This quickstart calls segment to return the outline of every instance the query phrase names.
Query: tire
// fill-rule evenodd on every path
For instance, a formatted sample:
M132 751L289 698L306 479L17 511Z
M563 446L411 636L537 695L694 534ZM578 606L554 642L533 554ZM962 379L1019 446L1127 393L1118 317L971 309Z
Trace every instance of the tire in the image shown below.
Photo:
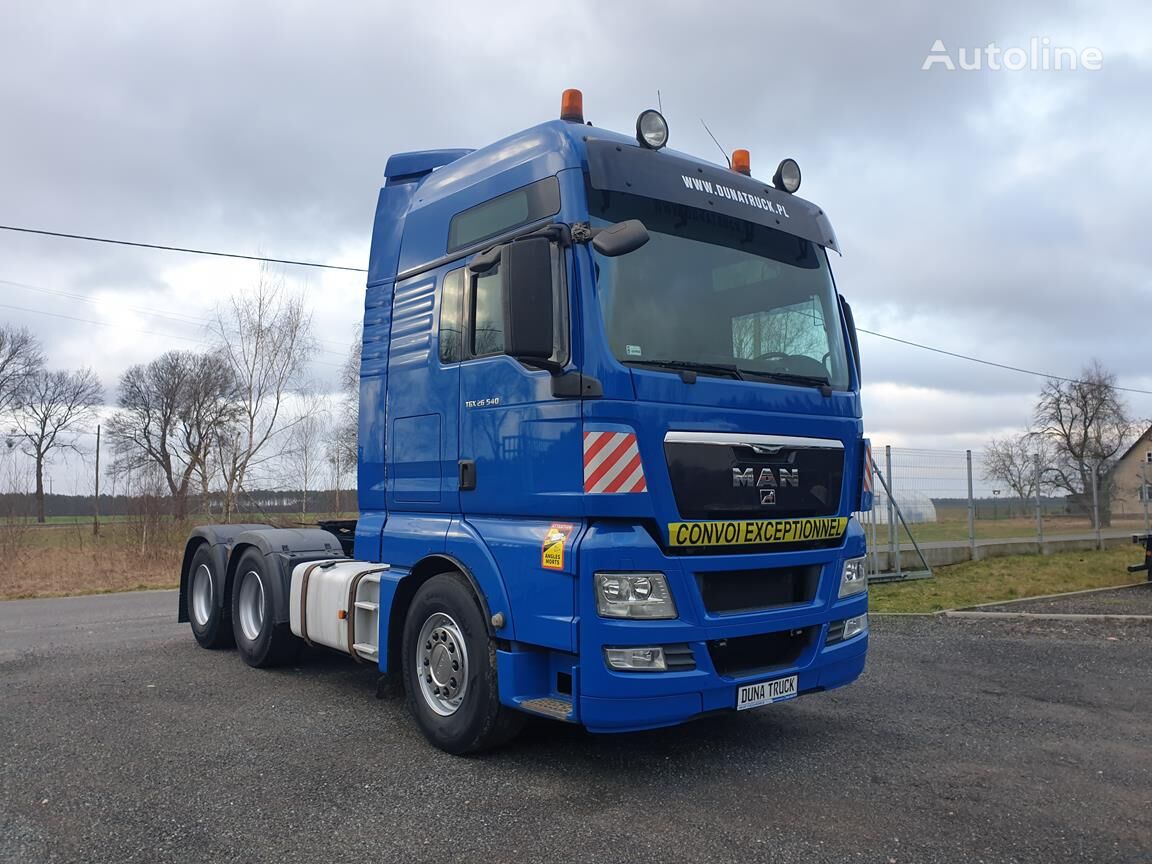
M197 549L192 558L185 588L185 609L193 634L200 646L209 649L229 648L234 645L230 606L225 605L221 599L224 583L223 575L219 571L218 564L207 543L202 543Z
M292 635L289 623L274 624L274 610L271 580L275 576L270 572L263 554L251 547L242 554L234 574L231 595L231 616L235 643L241 657L248 665L259 668L275 667L293 661L297 656L301 642Z
M488 633L480 606L469 583L457 572L435 575L419 588L408 610L403 633L402 670L409 707L421 731L432 745L457 756L495 748L511 740L522 728L526 716L499 703L495 644Z

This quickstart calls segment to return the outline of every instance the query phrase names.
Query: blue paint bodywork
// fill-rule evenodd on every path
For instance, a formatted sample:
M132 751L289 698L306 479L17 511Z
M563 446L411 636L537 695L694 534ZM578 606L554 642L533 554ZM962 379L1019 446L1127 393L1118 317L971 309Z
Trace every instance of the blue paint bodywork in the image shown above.
M488 615L503 617L494 627L502 702L514 706L534 697L571 698L571 719L601 732L640 729L681 722L704 712L734 708L738 684L798 674L800 693L833 688L854 680L864 668L867 634L825 647L827 624L866 612L867 594L836 600L843 560L865 554L864 533L853 519L839 547L755 554L684 555L667 548L663 525L679 521L662 444L668 430L757 433L838 439L846 448L840 515L849 516L871 497L861 492L862 436L859 382L825 397L817 389L703 376L688 385L678 375L621 365L610 352L596 294L595 265L587 244L572 244L559 250L567 294L570 354L567 367L599 380L604 394L596 398L554 397L551 374L502 355L442 364L437 324L445 275L465 265L477 248L446 255L450 219L463 210L548 176L559 178L562 210L551 220L568 225L589 221L586 185L588 139L637 148L633 138L578 124L552 120L481 149L402 154L389 159L375 217L365 305L361 374L358 471L360 516L356 527L355 558L392 565L381 585L382 609L404 594L402 583L448 569L449 560L473 582ZM802 565L822 567L817 595L811 603L751 613L709 615L695 581L698 573ZM648 486L640 495L584 495L582 433L588 425L628 427L635 432ZM666 573L680 616L671 621L623 621L598 618L592 580L597 570L652 570ZM818 626L819 636L792 665L741 679L718 676L708 653L708 641ZM674 644L690 645L697 668L685 672L625 673L607 669L603 646ZM562 569L542 568L542 540L553 524L570 525ZM380 646L393 646L403 617L381 614ZM459 491L458 461L475 460L476 489ZM386 672L399 658L382 649L379 668ZM714 174L724 169L678 153Z

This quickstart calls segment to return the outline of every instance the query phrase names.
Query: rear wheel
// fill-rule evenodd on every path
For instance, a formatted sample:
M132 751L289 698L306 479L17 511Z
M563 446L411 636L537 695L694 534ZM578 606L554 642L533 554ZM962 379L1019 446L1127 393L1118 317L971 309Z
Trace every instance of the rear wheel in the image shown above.
M470 585L460 574L452 572L431 577L417 592L408 611L403 638L403 674L409 706L422 732L433 745L453 754L467 754L497 747L514 737L523 725L525 715L500 704L497 678L495 645L487 631L483 615Z
M231 609L234 639L241 657L251 666L263 668L282 665L295 659L301 643L292 634L288 623L274 624L274 615L271 576L264 557L258 550L250 548L243 553L238 563L233 580Z
M231 623L220 594L223 586L223 580L208 544L202 543L193 555L185 588L186 613L196 640L202 647L211 649L231 647L234 643Z

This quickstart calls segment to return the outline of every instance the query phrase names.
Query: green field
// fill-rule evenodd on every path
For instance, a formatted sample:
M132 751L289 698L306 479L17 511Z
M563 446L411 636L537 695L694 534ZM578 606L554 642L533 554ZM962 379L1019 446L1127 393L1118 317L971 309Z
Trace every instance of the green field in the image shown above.
M1113 587L1139 581L1140 576L1126 572L1126 565L1140 563L1142 549L1131 546L1100 551L1064 552L1048 555L1023 555L989 559L936 568L933 579L877 584L870 587L870 610L874 612L926 613L981 604L1092 588Z

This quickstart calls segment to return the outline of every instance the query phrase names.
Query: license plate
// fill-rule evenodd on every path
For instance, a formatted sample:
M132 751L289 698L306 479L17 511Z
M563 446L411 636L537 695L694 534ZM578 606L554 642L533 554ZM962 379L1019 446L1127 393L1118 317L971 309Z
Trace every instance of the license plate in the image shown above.
M741 686L737 691L736 710L743 710L793 698L797 695L797 675L778 679Z

